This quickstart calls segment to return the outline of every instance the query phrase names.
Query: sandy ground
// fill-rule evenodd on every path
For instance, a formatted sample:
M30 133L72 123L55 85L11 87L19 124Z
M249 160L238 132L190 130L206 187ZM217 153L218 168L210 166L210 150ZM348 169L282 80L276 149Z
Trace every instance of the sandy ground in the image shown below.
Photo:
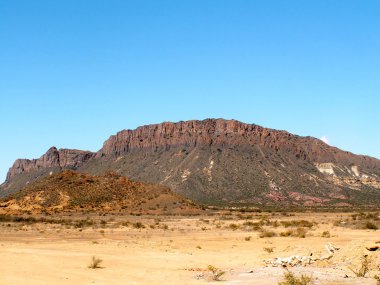
M319 223L307 233L306 238L284 237L260 238L259 233L241 228L233 230L228 226L232 223L240 224L244 222L244 217L230 216L227 221L218 215L201 217L161 217L159 222L152 217L105 217L107 224L102 227L88 227L80 229L57 224L41 224L4 223L0 225L0 285L87 284L209 284L215 283L230 284L252 284L271 285L276 284L283 278L284 268L266 267L263 260L294 255L310 255L317 256L326 254L325 245L329 241L341 248L331 260L304 267L289 268L295 273L312 276L315 284L376 284L376 280L370 277L378 273L380 251L368 253L364 246L375 244L380 238L379 231L350 229L334 226L333 222L340 218L343 214L298 214L291 217L271 217L271 219L305 219ZM366 278L356 278L348 267L357 265L362 254L371 254L371 271ZM211 274L207 270L208 265L212 265L226 272L223 276L223 282L211 281ZM143 229L119 225L126 220L134 222L139 221L147 227ZM103 260L99 269L88 268L93 255ZM321 233L328 230L331 234L331 238L322 238ZM272 248L273 252L269 253L263 248ZM260 217L252 216L250 220L255 221ZM275 231L285 230L279 226Z

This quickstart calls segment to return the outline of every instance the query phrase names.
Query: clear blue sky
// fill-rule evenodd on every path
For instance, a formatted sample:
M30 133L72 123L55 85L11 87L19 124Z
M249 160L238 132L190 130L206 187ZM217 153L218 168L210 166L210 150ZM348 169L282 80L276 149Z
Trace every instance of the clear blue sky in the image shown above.
M16 158L37 158L51 146L98 150L109 136L122 129L133 128L143 124L213 117L233 118L246 122L316 137L326 136L331 144L356 153L367 154L380 158L380 16L380 1L372 0L298 0L260 0L171 0L132 1L94 0L0 0L0 7L0 180L4 180L6 172Z

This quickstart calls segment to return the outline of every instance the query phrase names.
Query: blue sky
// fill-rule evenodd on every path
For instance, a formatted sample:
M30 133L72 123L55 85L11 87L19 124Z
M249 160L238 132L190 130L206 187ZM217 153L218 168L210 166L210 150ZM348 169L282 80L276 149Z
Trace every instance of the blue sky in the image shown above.
M37 158L50 147L98 150L110 135L122 129L133 128L143 124L213 117L231 118L304 135L327 138L332 145L357 153L380 157L380 114L380 32L380 2L372 0L308 0L264 0L211 0L163 1L68 0L0 0L0 7L0 167L0 181L4 180L6 172L16 158Z

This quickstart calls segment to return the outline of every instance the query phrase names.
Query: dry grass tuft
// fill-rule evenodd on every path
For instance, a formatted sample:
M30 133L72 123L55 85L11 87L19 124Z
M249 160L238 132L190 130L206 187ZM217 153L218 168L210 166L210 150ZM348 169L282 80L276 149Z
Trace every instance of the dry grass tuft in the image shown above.
M264 247L263 250L268 253L273 253L274 251L274 247Z
M263 230L259 235L260 238L268 238L277 236L276 232L272 231Z
M364 255L361 260L361 263L359 268L348 267L357 277L365 277L366 275L369 271L369 267L371 262L368 256L369 255Z
M284 274L284 281L280 282L278 282L278 285L307 285L312 284L312 279L310 276L302 275L299 277L295 276L295 274L289 271L286 271Z
M89 264L88 268L92 269L96 269L103 268L99 265L103 262L103 260L94 256L93 255L91 263Z
M221 280L222 276L226 273L225 272L218 268L212 265L209 265L208 267L208 271L210 271L212 275L212 280L215 281L221 281L222 279Z
M293 229L285 231L280 233L280 236L285 237L292 237L305 238L307 233L307 230L305 228L301 228L301 227L294 230Z

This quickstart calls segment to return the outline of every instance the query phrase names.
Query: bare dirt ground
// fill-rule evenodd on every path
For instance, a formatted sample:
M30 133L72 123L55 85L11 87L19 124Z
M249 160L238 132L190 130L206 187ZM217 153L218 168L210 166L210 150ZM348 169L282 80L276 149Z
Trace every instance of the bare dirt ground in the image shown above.
M233 213L225 212L199 216L156 216L84 215L76 214L69 216L49 217L49 219L65 219L56 223L24 220L18 221L1 221L0 226L0 285L85 284L224 284L249 284L272 285L282 280L285 268L269 266L263 260L272 260L277 257L286 258L294 255L320 257L328 255L325 245L330 243L339 248L329 259L295 267L287 266L289 270L297 275L304 274L312 277L314 284L336 285L341 284L377 284L373 276L379 274L380 258L380 250L368 251L366 247L375 246L380 239L379 231L371 229L360 229L348 224L352 214L324 213L271 214L255 213ZM359 269L363 255L368 255L370 262L369 271L364 278L359 278L348 268ZM212 280L213 275L208 269L209 264L226 273L221 276L222 282ZM94 269L88 268L93 256L101 259L100 268ZM312 225L301 224L295 229L290 221L310 221ZM85 218L92 223L81 223L69 222ZM262 234L273 231L273 238ZM292 237L290 232L302 233Z

